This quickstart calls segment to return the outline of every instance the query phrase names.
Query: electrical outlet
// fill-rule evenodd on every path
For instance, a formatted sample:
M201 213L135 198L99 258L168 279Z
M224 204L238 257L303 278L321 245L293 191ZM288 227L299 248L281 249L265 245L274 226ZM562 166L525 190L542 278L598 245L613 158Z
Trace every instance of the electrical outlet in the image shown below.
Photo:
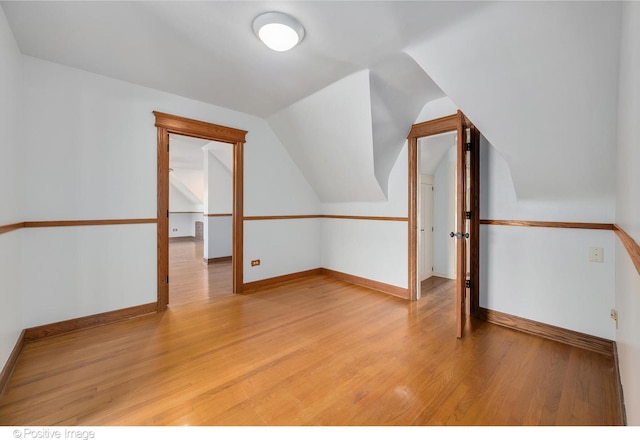
M616 324L616 329L618 329L618 313L616 309L611 309L610 314L611 319L615 320Z
M173 228L172 230L173 232L177 232L179 230L177 228Z
M253 260L252 259L251 264L252 268L254 266L258 266L260 265L260 261L259 259L257 260Z
M603 262L604 258L604 249L600 247L591 247L590 250L590 261L593 262Z

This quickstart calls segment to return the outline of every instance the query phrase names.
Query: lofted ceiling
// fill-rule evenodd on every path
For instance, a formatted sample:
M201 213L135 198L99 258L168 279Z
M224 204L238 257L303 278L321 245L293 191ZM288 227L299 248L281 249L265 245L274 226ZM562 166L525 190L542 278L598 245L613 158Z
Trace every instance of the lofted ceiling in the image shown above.
M388 178L411 125L426 103L447 95L468 116L509 164L518 200L602 199L610 207L615 187L615 151L621 10L619 2L563 1L540 2L464 1L260 1L8 2L0 3L23 54L265 118L323 202L376 201L386 198ZM294 16L306 27L304 40L290 52L273 52L254 36L251 23L258 14L274 9ZM337 143L335 127L349 126L360 145L350 144L344 136ZM344 94L334 92L352 78L358 78ZM298 112L301 108L318 117L310 118ZM347 102L353 96L360 96L358 104Z
M482 6L478 3L397 1L296 1L274 2L256 1L163 1L105 2L83 1L3 2L2 6L21 50L24 54L262 117L266 117L351 74L376 65L410 45L447 26ZM252 22L257 15L270 10L278 10L295 16L305 27L305 37L301 44L289 52L275 52L267 48L253 35Z

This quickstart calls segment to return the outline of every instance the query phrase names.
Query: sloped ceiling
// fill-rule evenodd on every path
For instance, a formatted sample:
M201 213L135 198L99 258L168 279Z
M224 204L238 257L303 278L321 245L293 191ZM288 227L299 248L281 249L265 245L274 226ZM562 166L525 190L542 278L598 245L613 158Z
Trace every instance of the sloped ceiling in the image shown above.
M387 175L402 145L416 109L445 93L468 115L509 164L518 198L528 200L613 198L614 184L620 9L618 2L405 2L395 1L315 2L50 2L1 2L22 53L266 118L323 202L385 199ZM306 28L305 40L291 52L275 53L263 46L251 32L252 18L267 10L279 10L296 16ZM360 103L339 103L333 89L339 89ZM303 107L319 117L312 119L291 110Z
M617 106L618 57L620 37L620 4L608 2L498 2L474 13L421 43L412 45L406 50L465 113L506 160L510 168L518 198L522 200L605 199L613 197L615 189L615 150Z

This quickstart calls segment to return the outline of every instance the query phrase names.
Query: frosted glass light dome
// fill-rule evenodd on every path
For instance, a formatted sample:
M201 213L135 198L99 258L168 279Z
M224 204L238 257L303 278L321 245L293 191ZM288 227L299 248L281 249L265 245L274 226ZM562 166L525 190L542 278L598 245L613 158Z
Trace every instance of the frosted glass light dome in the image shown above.
M268 12L257 16L253 23L253 31L266 46L275 51L286 51L291 49L301 42L304 36L304 28L299 22L292 17L283 13L277 12Z

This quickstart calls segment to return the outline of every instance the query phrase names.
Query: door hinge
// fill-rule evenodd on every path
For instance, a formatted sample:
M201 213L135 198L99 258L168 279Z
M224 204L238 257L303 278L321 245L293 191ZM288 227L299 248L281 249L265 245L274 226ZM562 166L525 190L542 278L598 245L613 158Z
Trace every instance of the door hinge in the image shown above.
M167 152L169 152L169 151L170 146L168 142L166 146Z
M470 220L472 217L472 212L470 211L466 211L465 216L467 220Z
M166 213L166 217L169 218L169 210L167 210Z
M169 284L169 277L167 274L166 279L166 283Z
M466 280L465 283L465 287L467 288L471 288L471 280Z

